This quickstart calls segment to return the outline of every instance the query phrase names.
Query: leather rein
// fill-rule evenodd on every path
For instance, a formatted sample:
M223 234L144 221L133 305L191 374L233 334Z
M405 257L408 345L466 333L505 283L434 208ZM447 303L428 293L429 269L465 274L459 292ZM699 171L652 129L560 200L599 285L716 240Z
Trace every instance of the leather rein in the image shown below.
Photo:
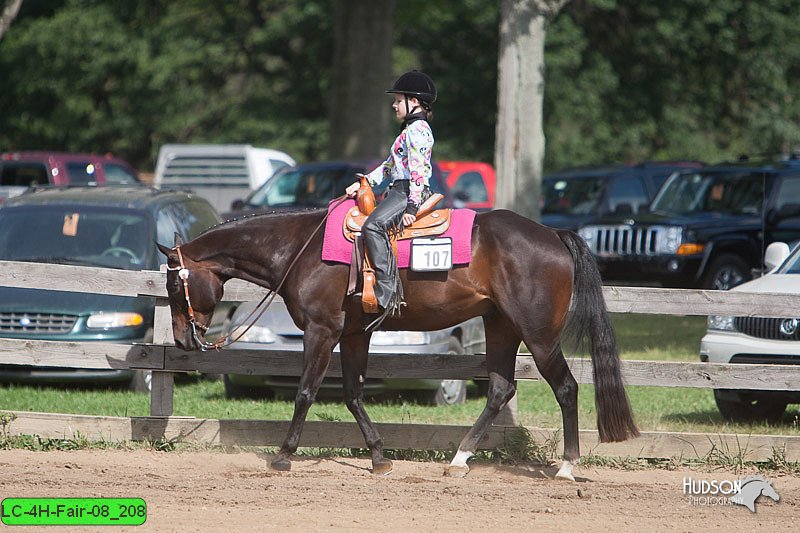
M199 322L196 317L189 297L189 283L190 271L186 267L179 244L172 248L177 254L179 261L179 267L167 267L167 271L177 271L182 283L184 296L187 306L187 312L192 330L193 337L203 352L213 348L218 351L222 348L239 341L260 318L271 304L284 284L289 274L303 253L324 224L332 211L348 198L347 195L342 195L333 201L326 214L295 256L289 266L286 272L275 290L268 289L267 293L245 319L238 325L231 328L229 333L212 343L207 342L203 337L210 327ZM243 324L247 322L252 318L252 320L243 331L233 338L233 333ZM257 311L257 316L253 317Z

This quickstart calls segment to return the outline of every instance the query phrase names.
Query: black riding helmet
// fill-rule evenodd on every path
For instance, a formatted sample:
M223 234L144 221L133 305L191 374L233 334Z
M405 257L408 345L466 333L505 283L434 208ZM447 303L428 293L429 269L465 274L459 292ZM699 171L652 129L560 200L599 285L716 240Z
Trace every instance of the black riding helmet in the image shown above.
M435 102L437 97L437 89L431 77L424 73L417 70L412 70L401 75L395 82L391 88L385 91L387 93L398 93L416 97L429 106Z

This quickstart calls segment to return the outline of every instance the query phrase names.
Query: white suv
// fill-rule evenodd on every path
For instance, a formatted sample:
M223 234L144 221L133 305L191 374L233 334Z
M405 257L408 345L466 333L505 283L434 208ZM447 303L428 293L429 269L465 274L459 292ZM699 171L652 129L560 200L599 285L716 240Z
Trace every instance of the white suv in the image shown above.
M209 201L219 213L230 210L233 202L246 196L261 185L279 169L296 164L294 158L283 152L266 148L259 148L244 144L165 144L160 148L153 183L156 188L169 189L190 190Z
M774 318L720 316L713 315L708 317L708 329L701 341L700 354L701 361L716 363L800 364L800 317ZM733 421L751 421L764 420L775 422L781 418L788 403L800 403L800 392L715 389L714 394L717 405L723 417ZM790 253L789 245L776 241L767 248L764 260L769 272L762 277L734 287L732 291L800 294L800 245Z

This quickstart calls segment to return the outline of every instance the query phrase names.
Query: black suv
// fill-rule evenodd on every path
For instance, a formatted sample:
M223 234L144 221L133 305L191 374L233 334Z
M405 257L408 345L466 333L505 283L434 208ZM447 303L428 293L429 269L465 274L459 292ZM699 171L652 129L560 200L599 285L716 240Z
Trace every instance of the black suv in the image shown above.
M221 214L224 220L252 214L284 210L296 210L300 208L316 208L327 207L330 201L343 194L347 186L357 181L356 174L369 172L383 162L377 161L336 161L314 162L299 165L295 167L283 167L257 189L253 191L243 200L238 200L233 203L233 211ZM454 198L445 183L438 165L434 162L430 185L431 192L443 194L444 198L436 207L461 207L462 202ZM385 180L373 190L379 198L387 189L389 183Z
M636 214L646 210L660 188L669 176L677 171L701 167L702 163L690 161L665 161L661 162L648 162L627 166L620 165L577 168L545 175L542 180L541 222L548 226L577 231L579 227L611 214Z
M751 278L753 269L760 269L765 245L775 241L792 241L800 238L800 160L792 158L761 164L745 162L685 170L670 177L660 190L646 213L611 216L580 228L579 233L594 251L605 282L641 282L669 287L700 288L726 290Z

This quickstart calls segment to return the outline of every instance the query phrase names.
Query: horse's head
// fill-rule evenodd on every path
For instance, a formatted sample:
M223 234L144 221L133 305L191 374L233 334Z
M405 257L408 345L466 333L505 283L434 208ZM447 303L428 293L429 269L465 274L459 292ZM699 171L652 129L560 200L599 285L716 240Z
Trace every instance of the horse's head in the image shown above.
M763 480L763 483L760 484L761 494L770 498L776 501L780 501L780 496L772 485L770 481L766 479L761 476L757 476Z
M183 253L181 249L182 242L176 238L175 248L169 248L158 243L158 248L167 256L168 264L166 287L170 304L174 339L177 346L185 350L207 349L210 345L205 341L204 336L212 319L214 307L222 298L224 281L214 269L214 264L202 261L195 261Z

